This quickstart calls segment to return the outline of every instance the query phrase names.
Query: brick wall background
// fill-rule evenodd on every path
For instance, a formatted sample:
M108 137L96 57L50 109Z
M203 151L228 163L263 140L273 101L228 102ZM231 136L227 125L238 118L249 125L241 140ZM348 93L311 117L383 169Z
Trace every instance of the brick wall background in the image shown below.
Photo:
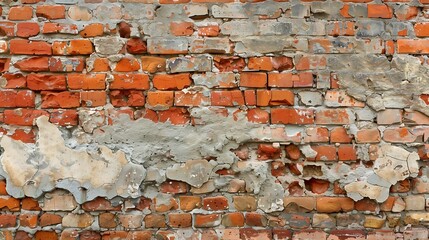
M428 151L429 95L429 9L427 0L328 0L324 1L202 0L2 0L0 11L0 131L1 135L0 196L0 239L65 239L107 240L120 239L259 239L310 239L319 240L386 239L428 239L429 207Z

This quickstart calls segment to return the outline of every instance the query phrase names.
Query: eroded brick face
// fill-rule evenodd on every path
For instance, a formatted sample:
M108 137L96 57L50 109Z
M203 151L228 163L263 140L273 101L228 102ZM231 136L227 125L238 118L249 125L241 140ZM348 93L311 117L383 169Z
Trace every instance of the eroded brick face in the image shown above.
M270 1L196 0L15 0L0 3L0 215L0 239L70 240L156 239L297 240L429 239L429 179L429 137L429 4L429 0L331 0Z

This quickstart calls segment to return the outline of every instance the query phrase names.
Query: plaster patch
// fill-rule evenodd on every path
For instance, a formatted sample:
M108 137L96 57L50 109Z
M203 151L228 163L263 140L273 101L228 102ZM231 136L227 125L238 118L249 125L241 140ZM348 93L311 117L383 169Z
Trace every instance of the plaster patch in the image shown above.
M1 164L0 174L7 179L7 187L8 193L17 198L28 196L36 198L55 188L62 188L71 192L79 203L91 200L98 196L104 196L110 198L117 196L128 197L136 197L141 195L139 187L145 176L146 170L140 165L129 163L123 151L113 152L105 146L100 146L97 153L71 149L67 147L59 129L48 121L48 117L42 116L37 119L36 123L39 129L38 138L36 144L27 144L14 140L7 136L3 136L0 143L4 150L0 160Z

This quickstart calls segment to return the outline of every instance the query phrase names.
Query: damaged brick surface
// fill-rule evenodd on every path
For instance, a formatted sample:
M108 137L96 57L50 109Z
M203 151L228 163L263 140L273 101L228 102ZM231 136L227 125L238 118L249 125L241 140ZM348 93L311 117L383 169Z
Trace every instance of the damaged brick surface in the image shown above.
M0 239L85 239L90 240L137 239L244 239L313 239L318 240L387 239L428 239L429 173L429 126L429 47L428 0L360 0L302 1L264 0L250 1L174 0L18 0L0 2L0 43Z

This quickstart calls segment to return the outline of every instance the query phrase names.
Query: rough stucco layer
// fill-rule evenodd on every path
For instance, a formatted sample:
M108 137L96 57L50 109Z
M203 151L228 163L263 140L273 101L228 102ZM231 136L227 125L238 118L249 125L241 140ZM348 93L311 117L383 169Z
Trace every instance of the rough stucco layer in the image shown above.
M0 239L64 239L108 240L119 239L226 239L278 239L350 240L365 239L429 239L429 197L428 159L429 113L429 27L426 0L263 1L159 0L19 0L0 2L0 50Z

